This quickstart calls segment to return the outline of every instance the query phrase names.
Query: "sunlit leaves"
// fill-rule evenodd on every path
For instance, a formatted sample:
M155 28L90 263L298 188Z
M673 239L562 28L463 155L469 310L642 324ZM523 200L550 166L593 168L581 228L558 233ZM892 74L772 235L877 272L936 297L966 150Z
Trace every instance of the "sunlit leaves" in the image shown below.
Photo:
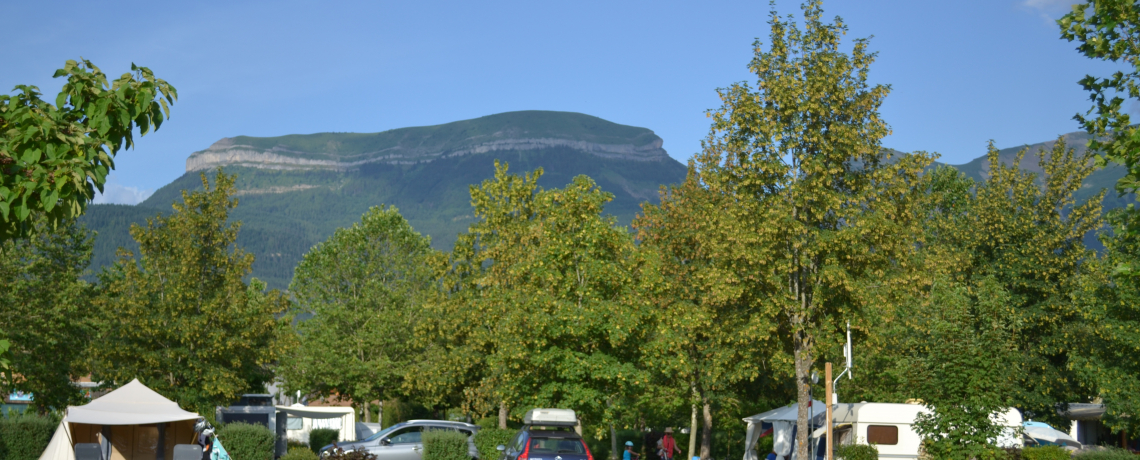
M183 192L182 202L174 204L172 213L148 219L146 227L132 225L131 234L141 248L137 255L121 249L119 262L101 274L101 291L95 302L101 317L96 339L92 343L93 379L117 386L136 378L167 397L198 411L212 411L214 406L228 404L244 393L258 389L272 377L271 367L281 355L281 336L289 318L278 319L287 309L287 301L276 289L265 294L265 284L255 279L248 284L242 281L250 272L254 257L233 245L241 222L226 222L237 200L233 198L235 176L227 176L219 171L212 185L202 173L203 191Z
M169 107L177 98L176 89L144 67L132 66L132 72L111 81L89 61L69 61L53 75L68 78L53 105L41 99L39 89L33 86L16 85L16 95L0 95L0 240L35 229L28 221L30 215L42 216L54 226L60 220L79 216L103 185L110 170L114 168L112 157L122 149L134 146L133 132L137 128L141 136L157 129L169 115Z
M298 346L287 355L277 369L288 389L301 391L313 397L339 396L361 404L400 396L405 375L420 356L412 337L416 325L425 320L423 303L432 285L432 272L428 262L433 253L430 247L430 238L416 233L395 207L371 207L352 227L338 229L329 239L313 247L296 268L290 291L295 297L298 311L312 317L296 324Z

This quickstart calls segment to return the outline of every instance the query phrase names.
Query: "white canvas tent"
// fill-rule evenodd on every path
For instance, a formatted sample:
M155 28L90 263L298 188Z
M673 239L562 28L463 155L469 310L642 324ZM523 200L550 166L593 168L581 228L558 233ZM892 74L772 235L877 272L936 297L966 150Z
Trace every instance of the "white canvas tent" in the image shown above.
M352 407L313 407L295 404L291 406L276 406L279 416L283 413L288 415L285 436L289 439L308 443L308 434L312 429L321 428L329 428L339 430L339 442L348 442L357 440L356 432L355 411Z
M784 460L792 453L793 437L793 432L798 416L798 404L792 404L742 419L747 422L745 452L744 460L758 460L758 455L754 448L762 433L770 426L773 432L774 442L774 450L777 455L777 460ZM825 416L826 407L821 401L813 400L811 407L813 414L813 425L820 424Z
M175 403L158 394L135 379L129 383L83 406L69 407L65 416L40 460L74 460L74 444L100 442L101 438L107 440L106 447L110 460L155 460L160 457L171 459L174 445L193 442L193 424L199 414L183 410Z

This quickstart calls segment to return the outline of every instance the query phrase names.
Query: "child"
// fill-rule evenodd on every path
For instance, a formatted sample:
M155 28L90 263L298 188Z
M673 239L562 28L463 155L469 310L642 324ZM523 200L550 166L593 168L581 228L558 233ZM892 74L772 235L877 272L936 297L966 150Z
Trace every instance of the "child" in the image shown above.
M633 448L634 444L630 441L625 441L625 450L623 453L622 460L634 460L638 458L639 454L633 452Z

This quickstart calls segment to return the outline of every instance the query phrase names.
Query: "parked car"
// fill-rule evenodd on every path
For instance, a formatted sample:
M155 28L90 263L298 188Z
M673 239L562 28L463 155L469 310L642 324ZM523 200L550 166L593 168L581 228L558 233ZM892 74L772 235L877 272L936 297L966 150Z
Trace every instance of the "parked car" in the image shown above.
M461 432L468 436L468 445L469 453L472 459L478 459L478 451L472 439L480 427L469 423L435 420L413 420L393 425L360 441L337 443L324 446L319 450L322 458L330 454L334 446L347 452L356 451L366 451L376 455L378 460L421 460L423 452L422 433L428 430L453 430Z
M578 423L574 411L567 409L533 409L524 416L524 425L508 444L497 446L501 454L499 460L594 460L585 442L576 430Z

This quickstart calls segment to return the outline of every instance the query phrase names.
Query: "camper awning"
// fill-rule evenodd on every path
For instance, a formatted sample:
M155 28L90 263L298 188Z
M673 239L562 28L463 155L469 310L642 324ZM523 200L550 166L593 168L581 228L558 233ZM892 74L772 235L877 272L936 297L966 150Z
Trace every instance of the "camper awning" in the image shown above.
M133 425L161 423L197 419L199 414L182 410L176 403L158 394L135 379L129 383L83 406L69 407L67 411L66 420L71 423L106 425Z
M291 406L276 406L277 411L293 416L314 419L324 419L339 418L349 414L355 415L355 409L351 407L331 407L325 406L315 407L305 406L298 404Z
M755 423L779 421L798 421L798 404L792 404L759 414L741 419L747 423ZM825 413L826 409L825 404L817 400L813 400L810 410L814 412L814 417L820 417Z

